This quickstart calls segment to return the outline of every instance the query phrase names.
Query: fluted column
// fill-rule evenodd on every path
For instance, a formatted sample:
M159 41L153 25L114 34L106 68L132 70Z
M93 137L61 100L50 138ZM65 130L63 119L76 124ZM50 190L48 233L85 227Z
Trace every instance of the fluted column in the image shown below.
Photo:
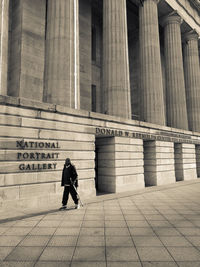
M130 90L129 71L128 51L127 36L127 28L126 5L126 0L104 0L103 3L103 112L110 115L118 116L126 118L131 118Z
M183 62L182 53L181 32L180 27L182 20L180 16L175 12L174 12L163 18L164 32L165 55L166 71L166 92L167 122L168 126L176 128L184 129L188 130L188 124L186 104L185 87L184 77Z
M139 30L140 52L140 80L141 102L141 108L140 110L141 120L161 125L165 125L165 121L164 100L163 92L162 75L161 69L160 46L159 38L158 17L157 6L158 0L145 0L139 8Z
M199 62L198 39L198 35L195 31L191 31L191 32L186 33L184 37L185 42L184 45L184 66L185 78L186 96L188 119L189 128L190 130L200 132L200 73Z
M46 53L45 76L44 101L64 105L73 108L79 108L80 106L79 74L79 30L78 23L79 19L78 14L78 0L48 0L47 22L46 45Z
M9 7L10 1L8 0L1 0L0 3L0 95L7 95L7 85L8 67L8 49L9 29Z

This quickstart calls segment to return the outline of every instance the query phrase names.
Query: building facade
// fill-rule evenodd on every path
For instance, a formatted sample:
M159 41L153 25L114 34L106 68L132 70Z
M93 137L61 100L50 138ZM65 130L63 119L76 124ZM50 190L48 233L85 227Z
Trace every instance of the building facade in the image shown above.
M184 180L197 179L200 175L200 68L199 64L200 46L200 5L199 0L0 0L0 161L0 206L13 205L13 200L17 206L32 207L60 202L62 191L60 184L62 168L66 157L70 157L77 168L79 176L79 192L85 198L94 197L98 191L108 193L135 190L150 186L162 185Z

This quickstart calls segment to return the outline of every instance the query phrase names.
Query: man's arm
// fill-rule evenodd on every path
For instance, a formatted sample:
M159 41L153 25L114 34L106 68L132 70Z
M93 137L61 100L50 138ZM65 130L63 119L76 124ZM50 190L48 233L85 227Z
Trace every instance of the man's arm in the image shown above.
M73 184L77 187L78 187L78 175L76 169L74 165L72 165L72 178L71 176Z

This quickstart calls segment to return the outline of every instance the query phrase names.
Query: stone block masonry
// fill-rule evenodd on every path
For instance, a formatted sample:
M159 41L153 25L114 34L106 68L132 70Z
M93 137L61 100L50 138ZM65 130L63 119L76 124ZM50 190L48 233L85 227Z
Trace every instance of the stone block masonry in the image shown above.
M178 181L195 179L197 178L197 174L196 157L195 145L191 144L181 144L175 143L174 145L175 151L174 149L175 157L175 166L176 180Z
M119 137L106 137L104 138L97 138L96 143L98 156L98 186L100 191L109 192L122 192L126 191L139 189L144 187L144 179L143 156L143 141L138 139L134 139Z
M172 142L150 141L144 141L144 166L145 184L146 186L161 185L167 184L176 182L175 181L174 158L174 151L173 144Z
M50 204L53 199L60 205L62 192L60 183L63 165L66 158L70 156L77 169L79 177L79 189L82 195L92 196L96 195L94 183L94 135L87 132L83 126L78 123L68 123L66 114L63 121L41 118L43 116L48 117L47 113L52 114L46 111L41 116L41 112L20 107L6 106L2 106L0 117L0 197L0 205L12 205L14 199L17 205L25 207L31 205L40 205L45 204L45 197ZM78 116L77 122L81 119ZM61 114L59 118L64 118Z
M13 198L16 206L27 207L35 207L55 203L59 206L62 196L62 190L60 183L63 165L66 157L70 157L77 169L79 177L79 193L83 199L95 196L97 191L110 192L121 192L140 189L147 185L157 185L175 183L175 171L180 164L174 151L174 141L182 140L181 161L184 179L194 178L196 169L195 143L199 147L200 135L187 131L180 135L179 130L148 123L125 119L77 110L49 104L25 100L20 98L2 97L5 103L1 101L0 118L0 206L6 206L13 205Z

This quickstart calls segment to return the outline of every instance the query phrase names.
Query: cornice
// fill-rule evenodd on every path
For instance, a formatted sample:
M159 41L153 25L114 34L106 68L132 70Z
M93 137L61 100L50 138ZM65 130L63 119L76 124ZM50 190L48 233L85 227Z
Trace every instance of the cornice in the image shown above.
M189 1L191 5L193 5L196 9L197 7L197 9L200 13L200 1L198 0L191 0Z
M157 4L161 1L159 0L139 0L139 2L138 2L140 6L142 6L144 2L151 1L155 2Z

